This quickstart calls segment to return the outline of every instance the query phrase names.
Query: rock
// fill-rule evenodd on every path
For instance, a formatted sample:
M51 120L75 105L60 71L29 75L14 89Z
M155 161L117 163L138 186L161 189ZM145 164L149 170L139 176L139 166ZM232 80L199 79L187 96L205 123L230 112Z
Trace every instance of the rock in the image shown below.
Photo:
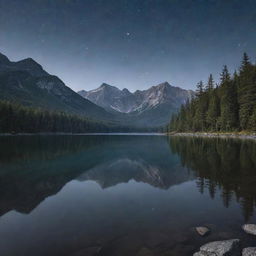
M244 248L242 252L242 256L256 256L256 247L247 247L249 248Z
M256 225L254 224L246 224L242 226L243 230L247 233L252 235L256 235Z
M196 227L196 229L197 233L201 236L205 236L205 235L209 234L210 230L209 228L205 227Z
M217 241L208 243L200 247L200 251L193 254L195 255L192 256L236 256L240 255L240 240L238 239L230 239L232 240Z

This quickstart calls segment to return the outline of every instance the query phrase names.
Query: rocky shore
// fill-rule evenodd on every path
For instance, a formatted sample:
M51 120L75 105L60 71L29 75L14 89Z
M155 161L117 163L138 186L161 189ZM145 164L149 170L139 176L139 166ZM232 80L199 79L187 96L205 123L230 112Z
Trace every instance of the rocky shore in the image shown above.
M210 242L200 247L199 251L193 254L193 256L246 256L256 256L256 247L253 247L241 248L241 244L239 239L231 239L227 240L217 241ZM247 234L251 235L256 236L256 224L246 224L242 226L242 228ZM211 231L206 227L197 227L196 230L197 231L199 235L204 236L207 232Z

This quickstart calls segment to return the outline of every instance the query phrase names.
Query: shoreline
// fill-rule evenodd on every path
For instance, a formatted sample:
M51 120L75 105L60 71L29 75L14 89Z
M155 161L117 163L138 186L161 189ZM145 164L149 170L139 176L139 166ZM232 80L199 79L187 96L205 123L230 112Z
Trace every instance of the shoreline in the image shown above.
M14 136L12 137L19 136L112 136L110 135L115 136L166 136L166 134L164 133L157 133L151 132L153 133L141 132L142 133L136 132L127 133L121 132L116 132L110 133L112 132L107 133L101 132L103 133L65 133L57 132L55 133L14 133L16 134L8 133L0 133L0 137L9 136Z
M256 140L256 133L252 133L234 132L219 132L221 133L213 132L176 132L178 133L175 132L171 133L167 133L168 136L181 136L194 137L198 137L217 138L232 138L245 139L249 139Z

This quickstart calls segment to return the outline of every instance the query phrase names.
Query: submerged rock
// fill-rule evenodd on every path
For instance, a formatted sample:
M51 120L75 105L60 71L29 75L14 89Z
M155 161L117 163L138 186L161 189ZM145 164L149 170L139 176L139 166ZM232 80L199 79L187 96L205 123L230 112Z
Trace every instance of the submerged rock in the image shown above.
M192 256L236 256L240 255L240 240L238 239L230 239L232 240L217 241L208 243L200 247L200 251L193 254L195 255Z
M246 224L242 226L243 230L247 233L252 235L256 235L256 224Z
M196 229L197 233L201 236L205 236L210 233L210 229L206 227L200 226L202 227L196 227Z
M244 248L242 252L242 256L256 256L256 247L247 247L249 248Z

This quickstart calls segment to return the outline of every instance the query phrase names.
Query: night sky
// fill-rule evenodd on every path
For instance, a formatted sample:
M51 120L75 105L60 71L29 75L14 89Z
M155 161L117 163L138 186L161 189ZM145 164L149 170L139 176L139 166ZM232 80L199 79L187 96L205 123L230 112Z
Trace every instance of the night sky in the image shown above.
M95 88L104 82L123 88L125 87L133 91L137 89L144 89L164 81L180 87L194 89L196 84L200 80L206 80L209 73L213 73L217 81L223 64L227 64L231 71L240 65L242 53L246 51L254 62L256 55L256 0L250 0L0 0L0 52L7 55L11 60L18 60L28 57L32 57L41 64L49 73L57 75L69 86L75 90L83 89L87 90Z

